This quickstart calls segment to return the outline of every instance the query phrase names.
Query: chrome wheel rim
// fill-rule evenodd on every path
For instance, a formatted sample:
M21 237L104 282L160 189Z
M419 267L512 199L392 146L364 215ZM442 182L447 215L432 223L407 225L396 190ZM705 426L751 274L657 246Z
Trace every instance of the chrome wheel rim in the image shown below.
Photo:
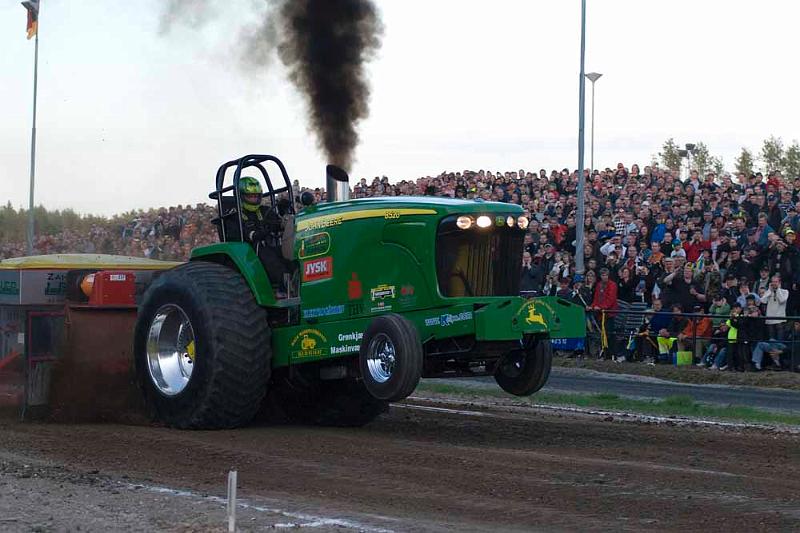
M148 334L146 351L149 374L154 385L161 393L167 396L174 396L182 392L188 384L191 378L195 362L196 349L194 332L187 315L182 308L174 304L167 304L158 309L151 323Z
M367 367L371 378L378 383L384 383L392 377L395 368L396 354L395 346L391 340L386 334L380 333L371 340L367 352Z

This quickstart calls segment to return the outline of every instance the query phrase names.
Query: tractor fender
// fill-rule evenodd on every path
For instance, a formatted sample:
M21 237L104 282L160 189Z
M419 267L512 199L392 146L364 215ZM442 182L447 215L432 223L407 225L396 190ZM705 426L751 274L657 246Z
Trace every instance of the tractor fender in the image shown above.
M247 283L259 306L273 307L277 304L271 283L264 267L251 245L243 242L227 242L225 243L218 243L193 249L191 254L190 261L207 261L225 265L238 271Z

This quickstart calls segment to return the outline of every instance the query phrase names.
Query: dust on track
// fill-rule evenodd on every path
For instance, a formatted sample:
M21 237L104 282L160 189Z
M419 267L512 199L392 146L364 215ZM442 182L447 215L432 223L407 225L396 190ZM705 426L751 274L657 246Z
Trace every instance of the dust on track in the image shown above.
M465 416L454 413L398 408L360 430L289 426L251 427L233 431L178 431L150 426L42 424L0 420L0 449L104 475L217 494L229 468L238 468L241 497L269 498L341 514L390 516L398 520L393 529L524 530L798 530L800 523L800 439L795 435L731 429L657 426L532 411L523 414L482 406L483 411L503 416Z

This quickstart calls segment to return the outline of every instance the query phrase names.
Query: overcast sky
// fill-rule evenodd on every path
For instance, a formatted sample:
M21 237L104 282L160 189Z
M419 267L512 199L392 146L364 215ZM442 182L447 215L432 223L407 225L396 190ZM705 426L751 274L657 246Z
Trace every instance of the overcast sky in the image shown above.
M257 0L230 0L231 9L204 29L179 26L166 35L159 32L159 0L41 0L36 203L51 208L71 207L83 213L113 214L133 208L204 202L219 163L249 153L273 153L284 161L291 176L312 187L324 183L324 161L306 124L304 103L276 63L267 71L243 71L237 58L238 37L256 15ZM352 178L386 175L396 180L467 168L502 170L577 167L580 0L378 0L385 29L382 50L369 69L373 94L370 117L363 123ZM741 145L757 151L763 138L773 133L789 141L798 137L798 23L800 4L783 0L588 0L586 70L604 73L597 86L595 167L647 162L668 136L682 143L701 140L731 168ZM25 40L25 11L18 1L1 0L0 7L0 200L27 207L34 42ZM590 87L587 83L587 167L589 146Z

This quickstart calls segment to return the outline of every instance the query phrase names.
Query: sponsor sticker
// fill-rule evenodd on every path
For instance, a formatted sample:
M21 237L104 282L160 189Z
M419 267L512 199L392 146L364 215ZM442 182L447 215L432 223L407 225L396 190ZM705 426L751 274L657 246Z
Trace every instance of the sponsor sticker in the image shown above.
M45 296L55 296L64 295L66 292L66 273L48 273L46 284L44 291Z
M447 327L459 322L471 320L473 315L471 311L465 311L457 314L450 314L446 313L435 317L426 318L424 322L426 326L438 326Z
M417 301L417 298L415 294L415 289L413 285L407 284L401 286L398 302L401 307L409 307L415 305Z
M317 233L301 239L298 254L299 259L307 259L327 254L330 250L330 235L326 232Z
M306 261L303 264L303 281L308 282L331 278L333 274L333 258L330 256L317 259Z
M328 342L326 336L316 329L304 329L297 333L290 343L292 354L297 357L312 357L324 355L326 351L325 346Z
M341 354L358 352L360 349L360 342L363 338L363 332L353 332L349 333L339 334L337 338L338 342L345 343L335 346L331 346L330 351L331 355L336 355Z
M127 280L127 276L124 274L110 274L109 277L109 281L114 282L123 282Z
M356 300L361 299L363 295L362 284L358 277L357 273L353 272L349 281L348 279L348 298L351 300Z
M13 296L19 295L19 289L17 281L0 281L0 294L5 295L15 295Z
M312 308L303 310L302 313L304 319L313 318L343 314L345 310L345 305L330 305L325 307Z
M395 299L395 286L393 285L381 284L376 287L371 289L371 301L383 300L387 298Z

